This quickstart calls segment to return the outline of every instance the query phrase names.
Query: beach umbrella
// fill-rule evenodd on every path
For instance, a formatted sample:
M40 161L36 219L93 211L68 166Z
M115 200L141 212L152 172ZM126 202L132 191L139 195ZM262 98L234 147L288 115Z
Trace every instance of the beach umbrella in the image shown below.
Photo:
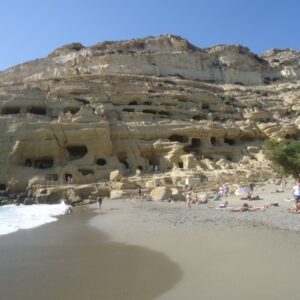
M250 187L246 186L238 188L235 192L235 195L240 195L245 194L252 193L252 191Z

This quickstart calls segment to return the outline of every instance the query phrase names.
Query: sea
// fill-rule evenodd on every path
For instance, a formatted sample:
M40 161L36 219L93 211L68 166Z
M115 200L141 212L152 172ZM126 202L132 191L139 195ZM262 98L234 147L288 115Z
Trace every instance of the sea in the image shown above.
M69 206L62 202L58 204L44 204L22 205L17 206L13 204L9 205L0 206L0 236L12 233L22 229L28 229L37 227L47 223L56 222L58 216L65 214Z

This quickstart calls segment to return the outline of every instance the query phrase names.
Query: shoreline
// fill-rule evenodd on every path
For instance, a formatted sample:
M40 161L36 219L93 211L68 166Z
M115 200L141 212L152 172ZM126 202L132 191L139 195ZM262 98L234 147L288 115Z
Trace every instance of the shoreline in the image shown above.
M281 299L283 294L288 299L296 299L298 288L298 272L300 244L300 216L284 212L292 204L283 200L291 193L269 194L275 186L262 186L257 191L263 200L251 201L252 205L268 204L275 201L279 203L279 207L275 207L259 212L232 213L226 210L218 210L213 207L221 202L210 202L204 205L194 204L189 211L184 203L152 202L136 200L104 200L100 214L96 203L75 208L72 214L58 217L58 221L27 230L22 230L0 237L0 286L2 293L7 300L73 299L140 300L163 300L200 299L214 299L251 300L255 297L260 299L273 300ZM229 196L229 201L232 206L244 203L235 196Z
M73 214L59 217L58 221L32 229L23 230L0 237L0 286L3 299L10 300L38 300L42 299L49 300L55 299L60 300L71 299L75 300L90 299L105 299L110 300L123 299L127 300L140 299L151 300L156 298L167 290L172 288L180 279L181 272L177 265L163 254L140 246L128 245L118 242L112 242L104 232L91 228L87 222L96 212L90 207L83 207L74 210ZM164 279L160 281L159 274L163 275Z

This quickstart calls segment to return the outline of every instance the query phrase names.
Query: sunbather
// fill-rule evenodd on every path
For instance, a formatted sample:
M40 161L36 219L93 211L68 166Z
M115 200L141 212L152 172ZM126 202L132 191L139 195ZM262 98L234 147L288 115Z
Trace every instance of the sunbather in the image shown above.
M256 206L256 207L248 205L247 203L244 203L243 206L236 207L231 209L230 211L233 212L242 212L251 211L249 212L257 211L261 211L265 210L265 206Z
M299 214L300 214L300 202L295 202L294 206L293 207L288 209L288 212Z
M248 201L255 200L260 200L260 198L257 194L257 196L251 196L253 195L249 192L246 196L242 196L241 195L240 200L250 200Z

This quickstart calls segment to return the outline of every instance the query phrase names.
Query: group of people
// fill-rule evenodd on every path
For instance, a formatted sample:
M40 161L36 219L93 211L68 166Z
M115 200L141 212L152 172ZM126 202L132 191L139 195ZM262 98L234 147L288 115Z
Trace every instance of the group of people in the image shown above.
M227 208L232 212L264 211L267 208L279 206L277 202L262 205L258 206L253 206L247 203L243 203L243 205L231 208L229 206L229 202L226 200L219 204L215 207L220 209ZM208 196L206 196L202 199L198 197L198 195L194 193L191 185L186 184L184 188L184 193L188 209L191 209L192 204L206 204L209 200ZM292 208L288 209L289 212L300 214L300 180L294 185L293 189L294 203ZM220 198L229 197L229 187L225 184L218 187L218 191L216 195L212 200L217 200L214 198L218 197L217 201L222 199ZM257 200L262 199L258 196L253 196L252 192L248 192L248 193L240 197L240 200ZM96 202L98 203L99 213L101 212L103 198L100 194L96 198ZM287 182L286 178L280 182L280 191L284 191L286 188ZM142 188L138 188L138 195L141 200L146 196L142 192ZM72 213L72 208L71 207L66 211L66 215Z
M221 197L228 197L229 195L229 189L228 185L224 184L222 185L220 185L218 191L218 195Z
M232 212L260 211L267 209L265 208L276 207L280 205L276 202L268 204L253 206L247 203L243 203L243 205L231 208L229 206L229 202L226 200L219 204L215 208L222 209L228 208ZM197 195L193 195L193 190L190 185L186 185L184 189L186 201L188 209L191 209L191 205L194 203L203 204L208 203L209 199L207 197L204 199L198 199ZM216 195L211 199L214 201L219 201L223 198L229 196L229 187L225 184L219 186ZM254 185L251 185L251 187L249 186L246 193L242 194L239 199L242 200L249 200L247 201L256 200L262 200L258 195L253 196ZM300 213L300 180L298 185L294 187L294 193L297 203L294 209ZM286 188L287 181L283 180L281 186L281 190Z

